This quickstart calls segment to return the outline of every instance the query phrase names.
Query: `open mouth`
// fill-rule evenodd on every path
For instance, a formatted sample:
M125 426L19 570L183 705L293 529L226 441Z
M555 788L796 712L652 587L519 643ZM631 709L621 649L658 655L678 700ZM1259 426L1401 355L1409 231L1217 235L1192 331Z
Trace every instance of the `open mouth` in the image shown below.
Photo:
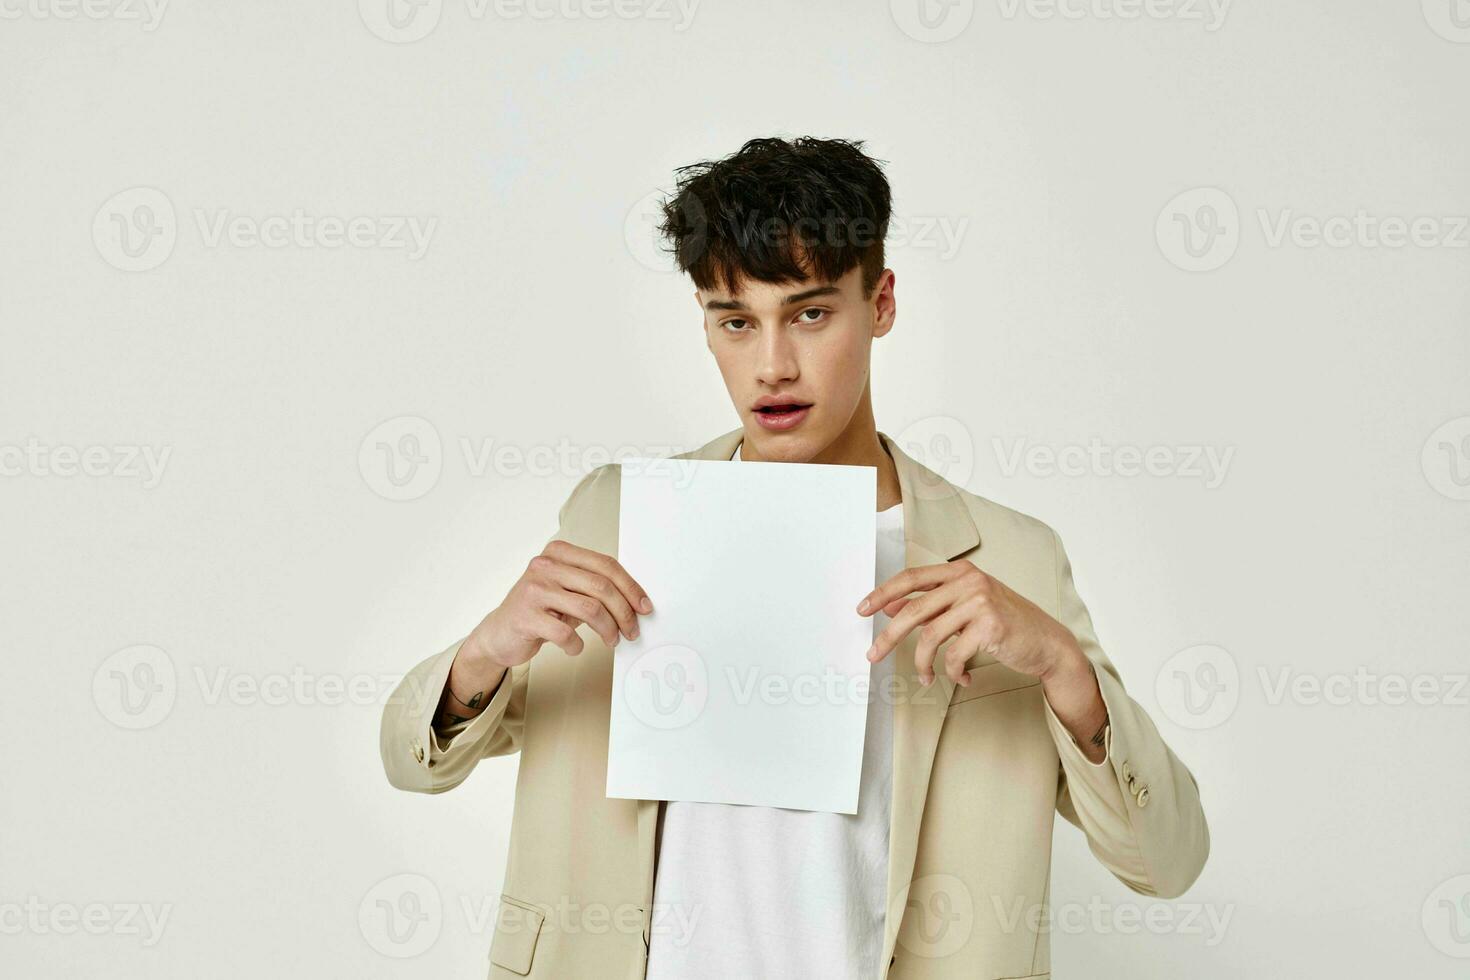
M757 412L769 416L780 416L792 414L810 407L810 403L792 403L764 406L756 409Z
M784 431L793 429L801 424L809 413L812 404L793 400L789 401L783 400L778 396L768 396L762 400L768 403L757 405L754 410L758 423L767 430Z

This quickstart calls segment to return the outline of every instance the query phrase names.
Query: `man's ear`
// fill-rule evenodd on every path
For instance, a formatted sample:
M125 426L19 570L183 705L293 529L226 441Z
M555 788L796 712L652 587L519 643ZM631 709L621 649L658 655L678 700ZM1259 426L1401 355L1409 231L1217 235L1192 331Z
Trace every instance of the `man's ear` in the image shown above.
M891 269L884 269L875 287L872 301L874 305L874 321L873 334L874 338L883 336L890 331L896 318L895 275Z

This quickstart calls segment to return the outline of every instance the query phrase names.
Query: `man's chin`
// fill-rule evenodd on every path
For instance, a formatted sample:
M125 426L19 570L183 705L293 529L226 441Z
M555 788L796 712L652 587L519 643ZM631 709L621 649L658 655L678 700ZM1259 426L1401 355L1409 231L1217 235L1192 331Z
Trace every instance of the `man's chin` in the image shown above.
M820 451L820 440L816 439L809 433L795 431L787 433L766 431L756 421L744 426L743 457L748 459L758 455L760 461L769 462L804 463L812 461Z

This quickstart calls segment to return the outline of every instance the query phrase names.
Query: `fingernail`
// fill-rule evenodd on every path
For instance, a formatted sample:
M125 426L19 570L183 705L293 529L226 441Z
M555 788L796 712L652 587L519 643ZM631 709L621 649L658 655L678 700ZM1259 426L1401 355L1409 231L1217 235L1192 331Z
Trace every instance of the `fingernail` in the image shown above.
M868 660L871 661L875 659L876 651L876 646L870 646L865 655Z
M926 687L931 685L933 680L932 676L926 675L921 675L919 679L922 686Z
M652 612L653 607L650 599L645 595L640 601L639 607L642 612L646 614Z
M641 632L635 628L629 634L629 640L637 640Z
M869 612L869 600L865 598L858 606L858 613L865 615Z

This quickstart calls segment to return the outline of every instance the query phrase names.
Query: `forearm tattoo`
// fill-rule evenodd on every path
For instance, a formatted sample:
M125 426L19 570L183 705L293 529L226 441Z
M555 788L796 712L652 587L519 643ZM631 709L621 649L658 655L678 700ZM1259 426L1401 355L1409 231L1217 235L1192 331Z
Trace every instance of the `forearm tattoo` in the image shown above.
M476 716L472 715L462 715L456 712L447 702L442 709L439 723L441 727L449 727L464 722L470 721ZM459 698L447 684L445 689L451 700L472 710L480 708L485 699L487 692L479 691L470 696L467 701Z
M481 691L473 694L468 701L461 700L453 691L446 686L446 688L453 699L466 707L477 710L485 696L485 692Z

